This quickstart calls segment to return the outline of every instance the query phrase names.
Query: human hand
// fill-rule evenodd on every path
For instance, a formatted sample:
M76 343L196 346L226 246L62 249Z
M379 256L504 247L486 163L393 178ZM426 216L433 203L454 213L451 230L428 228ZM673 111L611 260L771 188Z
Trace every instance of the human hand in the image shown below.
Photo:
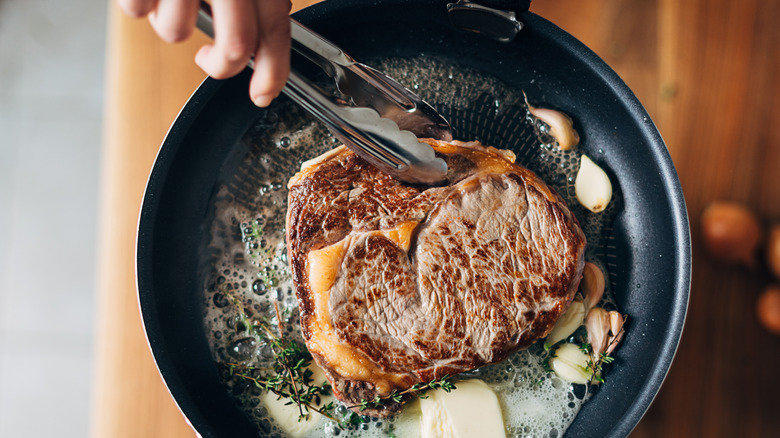
M290 46L291 42L289 13L291 8L291 0L211 0L215 37L214 44L203 46L196 55L195 63L214 79L223 79L234 76L243 70L252 55L254 55L254 70L250 83L249 94L256 106L265 107L279 94L287 79L290 68ZM120 7L127 14L134 17L147 16L156 33L164 40L170 42L179 42L189 38L195 26L200 0L117 0Z

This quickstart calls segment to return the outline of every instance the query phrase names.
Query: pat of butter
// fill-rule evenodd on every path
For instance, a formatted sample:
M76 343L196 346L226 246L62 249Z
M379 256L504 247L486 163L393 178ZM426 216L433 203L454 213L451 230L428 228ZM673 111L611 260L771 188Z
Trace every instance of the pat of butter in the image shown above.
M317 426L323 416L316 412L310 410L308 418L299 420L300 411L298 407L295 403L285 404L291 401L287 398L279 396L269 391L265 391L261 398L270 416L281 429L288 435L295 438L300 437L308 433ZM321 369L313 363L308 367L313 371L312 380L312 384L318 386L327 381L325 376ZM324 396L320 403L326 404L333 398Z
M428 398L419 400L422 413L422 438L461 438L476 437L481 438L506 437L501 409L496 395L483 381L474 379L455 382L456 389L448 393L440 389L427 392Z

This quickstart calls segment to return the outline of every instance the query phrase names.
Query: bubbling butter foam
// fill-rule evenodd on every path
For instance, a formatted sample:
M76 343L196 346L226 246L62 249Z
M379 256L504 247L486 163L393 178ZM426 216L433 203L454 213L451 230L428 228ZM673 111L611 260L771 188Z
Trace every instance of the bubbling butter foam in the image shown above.
M288 179L299 170L300 164L337 146L337 142L328 131L291 102L278 99L256 122L235 147L221 169L222 184L218 190L211 220L210 237L201 254L205 309L204 320L215 362L260 366L272 364L270 346L254 339L237 329L237 300L253 317L266 318L274 327L281 323L287 336L302 342L297 305L287 259L284 226L285 222ZM582 153L577 150L563 151L551 144L544 126L536 124L526 110L520 90L512 89L492 78L430 57L423 59L371 60L374 64L433 104L452 122L456 139L479 140L486 145L512 149L518 154L517 162L533 170L562 196L580 222L588 240L586 259L597 264L607 274L609 265L604 255L604 247L608 245L609 225L619 204L614 198L607 211L597 215L588 212L575 201L574 181ZM503 362L466 373L464 377L482 379L496 392L502 409L508 436L562 437L587 398L587 390L566 383L543 369L543 349L537 344L526 350L517 352ZM412 402L397 416L385 419L365 418L366 423L353 430L340 430L331 420L323 419L306 436L386 437L390 432L399 437L419 435L420 403ZM285 436L261 401L262 394L255 386L225 375L223 381L263 436ZM615 306L607 289L604 306ZM338 406L336 416L347 415L347 408Z

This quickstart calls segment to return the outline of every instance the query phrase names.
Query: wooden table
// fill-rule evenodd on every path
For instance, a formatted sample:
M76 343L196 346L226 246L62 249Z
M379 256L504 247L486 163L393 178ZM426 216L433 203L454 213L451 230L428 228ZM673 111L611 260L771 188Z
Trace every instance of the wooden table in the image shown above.
M766 333L756 324L754 308L757 295L769 280L765 273L751 273L711 262L700 248L698 221L703 208L714 199L742 201L768 219L780 221L780 120L776 114L780 105L780 2L768 0L686 0L575 0L535 1L531 10L558 24L592 48L623 77L649 111L663 135L680 176L690 214L694 247L694 271L688 318L678 354L662 390L632 436L755 436L777 436L780 425L780 410L775 398L780 392L780 338ZM94 383L93 435L97 437L190 437L194 435L170 398L154 366L142 330L136 299L134 272L135 229L145 181L160 143L182 105L204 77L191 60L204 38L196 37L179 46L160 43L145 21L125 18L112 6L109 23L106 108L100 230L96 372ZM295 10L317 0L293 1Z

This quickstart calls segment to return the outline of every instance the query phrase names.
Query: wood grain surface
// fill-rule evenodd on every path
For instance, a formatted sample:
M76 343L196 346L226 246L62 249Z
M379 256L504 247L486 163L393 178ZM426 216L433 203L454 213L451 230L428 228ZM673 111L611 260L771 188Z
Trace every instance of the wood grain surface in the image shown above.
M780 393L780 337L770 335L759 326L755 317L755 301L762 288L772 280L763 268L754 272L714 263L702 249L698 223L702 210L713 200L740 201L759 213L765 222L780 221L780 120L780 0L591 0L535 0L531 10L562 27L595 51L625 80L651 114L667 144L681 180L689 211L694 249L694 268L689 310L682 341L669 375L654 403L631 436L638 437L683 437L780 436L780 411L775 397ZM123 17L113 5L109 20L104 156L102 166L96 365L94 385L93 437L190 437L194 435L172 401L155 368L145 340L136 301L134 262L136 225L145 182L162 139L180 109L205 75L192 63L194 53L205 40L196 36L184 44L170 45L160 42L145 21ZM293 1L295 10L315 1Z

